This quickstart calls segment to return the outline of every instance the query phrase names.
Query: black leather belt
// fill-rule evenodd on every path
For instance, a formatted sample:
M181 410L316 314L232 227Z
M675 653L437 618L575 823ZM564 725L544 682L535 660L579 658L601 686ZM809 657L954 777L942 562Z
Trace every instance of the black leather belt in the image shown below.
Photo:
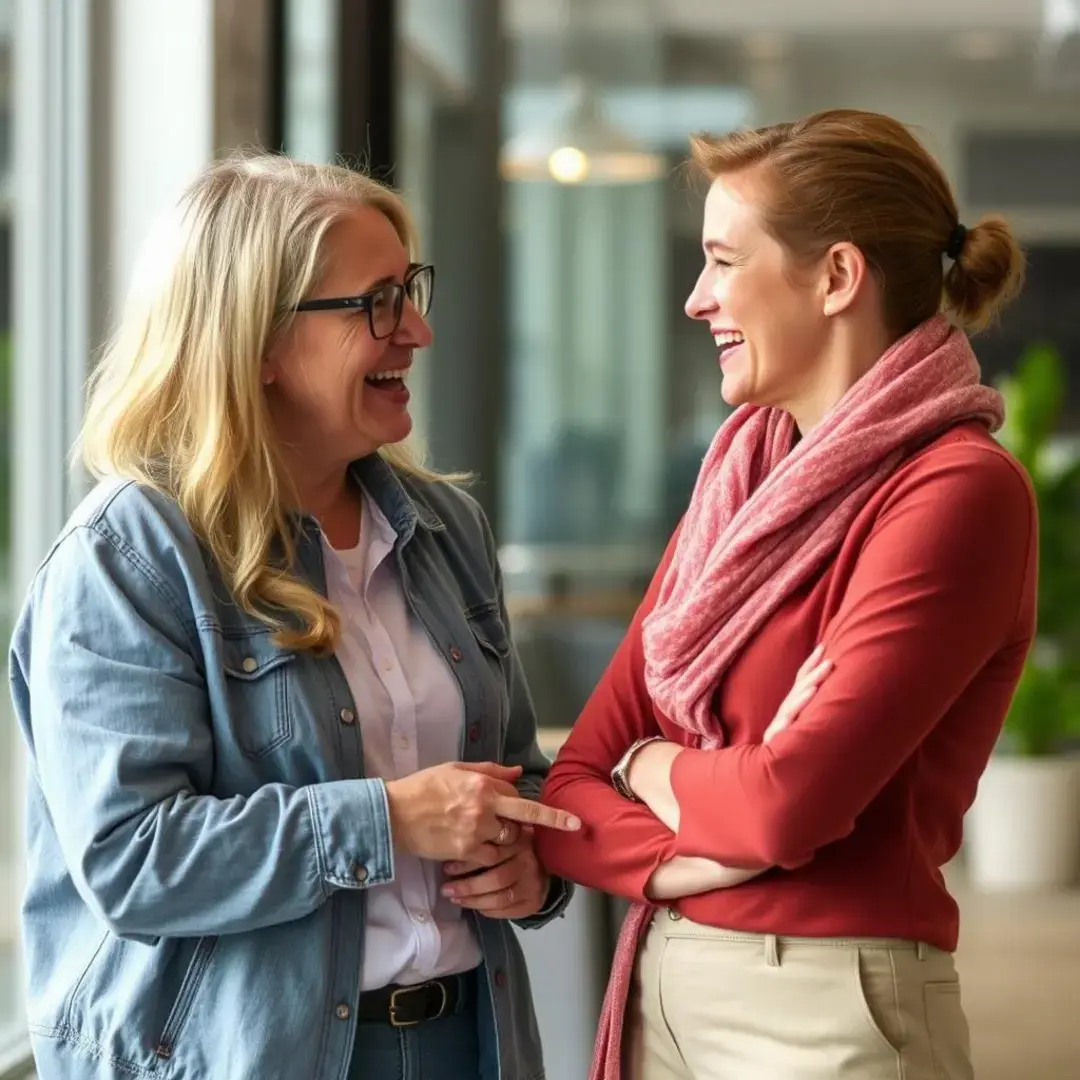
M361 993L358 1004L358 1020L362 1023L386 1023L396 1027L409 1027L460 1012L475 999L476 973L472 972L462 975L453 975L410 986L394 985Z

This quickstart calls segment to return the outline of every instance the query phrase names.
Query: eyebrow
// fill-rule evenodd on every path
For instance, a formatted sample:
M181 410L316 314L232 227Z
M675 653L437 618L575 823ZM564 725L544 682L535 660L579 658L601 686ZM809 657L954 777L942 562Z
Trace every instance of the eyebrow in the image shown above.
M734 253L736 249L723 241L716 239L712 239L705 242L703 246L706 252L712 253L716 251L722 251L728 253Z
M407 266L403 275L399 277L393 274L385 275L373 281L363 289L349 295L361 296L386 286L400 284L408 274L423 264L410 262Z

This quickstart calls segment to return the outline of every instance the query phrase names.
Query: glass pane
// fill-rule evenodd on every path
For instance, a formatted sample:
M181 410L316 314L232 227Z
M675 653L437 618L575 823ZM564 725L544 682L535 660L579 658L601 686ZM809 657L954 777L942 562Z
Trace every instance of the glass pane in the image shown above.
M291 156L306 161L328 161L334 159L336 135L336 51L335 30L338 20L338 0L286 0L284 8L285 54L284 150Z
M5 666L14 613L11 591L11 363L11 259L12 207L11 203L12 101L11 97L13 0L0 0L0 640L3 644ZM22 1027L20 999L21 977L17 963L16 946L18 925L20 842L16 824L20 816L14 802L17 736L13 721L5 668L5 690L0 696L0 790L4 808L0 814L0 1047Z

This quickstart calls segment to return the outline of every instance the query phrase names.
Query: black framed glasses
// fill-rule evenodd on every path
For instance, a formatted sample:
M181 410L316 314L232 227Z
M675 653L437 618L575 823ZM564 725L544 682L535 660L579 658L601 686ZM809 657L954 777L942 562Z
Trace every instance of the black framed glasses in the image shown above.
M422 317L426 317L430 309L433 294L435 266L414 264L408 268L402 283L387 283L360 295L349 297L313 299L301 302L294 310L298 312L309 312L343 310L366 311L371 334L376 340L390 337L400 325L406 296Z

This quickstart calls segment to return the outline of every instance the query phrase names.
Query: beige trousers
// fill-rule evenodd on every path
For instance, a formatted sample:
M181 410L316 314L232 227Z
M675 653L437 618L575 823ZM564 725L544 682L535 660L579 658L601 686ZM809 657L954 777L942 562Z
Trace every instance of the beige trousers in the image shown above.
M951 954L903 940L782 938L717 930L662 911L654 919L639 954L628 1014L624 1080L972 1080L967 1023L961 1005L959 982Z

